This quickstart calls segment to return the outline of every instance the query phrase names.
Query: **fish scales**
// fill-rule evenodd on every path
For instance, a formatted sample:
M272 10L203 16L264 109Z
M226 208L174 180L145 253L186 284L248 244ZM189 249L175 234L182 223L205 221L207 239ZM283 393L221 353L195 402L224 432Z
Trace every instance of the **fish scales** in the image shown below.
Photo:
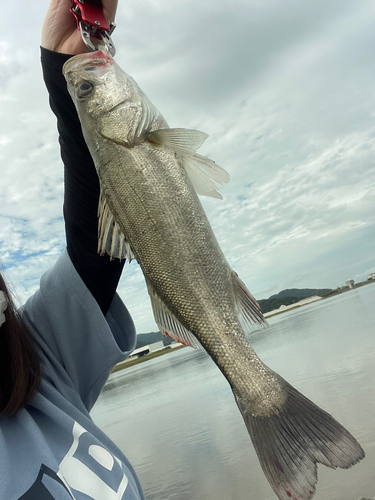
M364 452L353 436L330 415L305 397L261 361L246 339L245 332L266 325L257 303L225 259L196 193L220 198L214 181L221 183L229 181L229 175L211 160L195 153L207 136L202 132L180 129L170 129L162 116L133 79L118 67L108 53L99 51L73 57L64 65L64 74L81 122L85 139L95 163L101 186L101 197L99 211L99 251L109 253L112 258L137 258L146 280L156 321L162 332L188 345L204 347L229 383L267 479L279 500L310 500L315 492L317 480L317 462L332 467L348 468L364 457Z
M159 294L169 308L186 328L195 332L204 347L218 363L230 381L247 369L249 359L258 359L245 338L235 312L235 302L231 270L219 246L196 194L185 174L172 152L141 145L137 150L121 150L122 166L114 159L114 166L107 165L100 176L105 192L118 194L109 198L111 207L124 233L131 239L133 250L149 283ZM239 337L242 342L242 349L248 351L242 368L236 356L229 356L231 337ZM244 377L248 385L248 394L254 392L254 377ZM163 204L155 203L155 199L163 199ZM126 176L120 175L125 165ZM174 230L177 226L179 230L178 236ZM186 245L190 241L194 241L194 245ZM218 336L224 339L217 343ZM164 214L161 221L160 213Z
M149 146L144 146L135 150L123 150L122 155L126 169L126 177L121 178L117 169L108 168L100 178L105 186L104 190L109 193L110 206L114 213L118 214L118 222L131 241L133 250L149 283L162 295L174 312L180 311L180 317L190 324L196 319L196 314L184 315L185 304L190 304L189 309L198 311L203 317L209 303L210 309L214 307L213 302L223 300L234 302L233 294L228 293L230 277L223 254L219 251L215 238L206 221L206 217L200 206L196 195L189 184L181 182L174 174L175 169L179 167L173 154L167 154L156 151L148 152ZM147 161L152 165L161 167L163 183L157 173L158 169L148 168ZM214 295L210 293L211 285L215 287ZM156 197L162 200L162 204L155 202ZM175 227L179 227L179 235L176 234ZM170 162L166 161L165 156L170 156ZM195 245L188 245L193 240Z

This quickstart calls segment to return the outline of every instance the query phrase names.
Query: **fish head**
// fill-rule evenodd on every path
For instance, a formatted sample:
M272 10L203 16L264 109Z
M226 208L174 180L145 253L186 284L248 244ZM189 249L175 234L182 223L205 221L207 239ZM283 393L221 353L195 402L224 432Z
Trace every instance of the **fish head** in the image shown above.
M86 141L101 137L128 147L132 147L141 140L144 134L139 128L142 121L143 109L142 100L134 86L134 81L124 72L118 66L108 52L100 50L95 52L82 54L73 57L64 64L63 73L67 83L68 90L76 107Z

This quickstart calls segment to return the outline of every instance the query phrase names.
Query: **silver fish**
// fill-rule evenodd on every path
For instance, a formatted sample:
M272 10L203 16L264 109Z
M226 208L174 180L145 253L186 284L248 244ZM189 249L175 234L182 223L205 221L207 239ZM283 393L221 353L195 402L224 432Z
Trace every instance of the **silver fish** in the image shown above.
M76 56L66 62L63 71L80 119L85 139L95 163L101 186L101 197L99 211L99 251L120 258L136 258L144 274L152 304L156 322L163 333L193 347L203 346L229 382L267 479L280 500L308 500L314 495L317 478L317 462L332 467L348 468L364 457L364 452L352 435L328 414L302 395L259 359L245 337L249 331L266 325L258 304L225 259L196 193L220 198L215 182L224 183L229 180L228 174L211 160L195 153L208 135L201 132L183 129L170 129L163 117L131 77L122 71L107 52L99 51Z

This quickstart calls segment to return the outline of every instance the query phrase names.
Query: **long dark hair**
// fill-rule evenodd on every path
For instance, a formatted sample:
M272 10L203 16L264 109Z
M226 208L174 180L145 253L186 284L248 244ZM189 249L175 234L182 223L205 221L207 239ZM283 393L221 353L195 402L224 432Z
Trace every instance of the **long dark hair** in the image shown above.
M14 415L27 404L39 388L41 378L40 369L40 361L35 342L27 328L23 322L15 306L11 295L0 272L0 290L3 291L7 299L8 305L5 314L6 321L0 327L0 414Z

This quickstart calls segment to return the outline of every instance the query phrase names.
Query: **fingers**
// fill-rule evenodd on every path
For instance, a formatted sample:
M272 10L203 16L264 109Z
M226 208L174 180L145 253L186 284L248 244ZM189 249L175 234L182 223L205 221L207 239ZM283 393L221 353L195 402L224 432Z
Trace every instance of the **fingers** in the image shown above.
M42 30L41 45L45 48L53 51L71 54L77 54L83 52L89 51L82 41L80 33L77 28L75 18L70 11L71 5L71 0L51 0L44 22ZM102 0L103 13L105 17L109 22L113 22L115 17L118 0ZM98 3L98 0L85 0L94 3Z
M102 0L103 13L106 18L109 22L113 22L114 21L118 3L118 0Z
M42 47L58 52L58 48L66 38L74 32L76 28L76 24L74 16L70 13L71 1L69 0L51 0L43 25L41 39L41 43Z

